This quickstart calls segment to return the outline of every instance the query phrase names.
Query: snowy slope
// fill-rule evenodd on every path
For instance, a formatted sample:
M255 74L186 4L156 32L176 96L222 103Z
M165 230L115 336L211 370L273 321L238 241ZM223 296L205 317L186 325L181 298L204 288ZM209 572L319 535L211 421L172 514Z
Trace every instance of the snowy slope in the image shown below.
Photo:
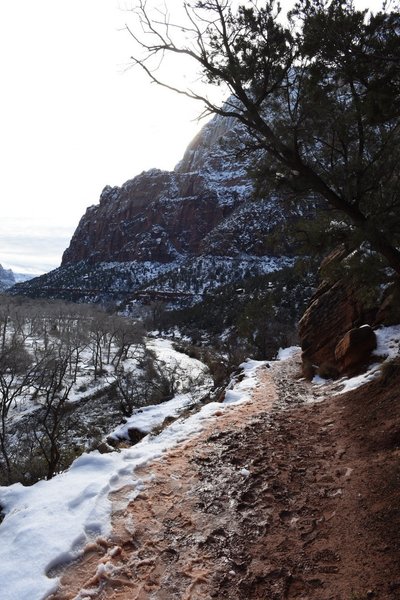
M30 487L15 484L7 488L0 488L0 503L6 515L0 527L0 560L1 600L40 600L57 587L57 579L49 575L58 566L78 556L85 544L99 536L109 534L111 504L108 496L110 492L128 484L132 486L131 500L143 489L144 481L135 475L135 469L148 464L170 448L202 430L204 426L216 413L235 403L240 403L248 400L252 387L257 384L256 371L262 363L250 361L243 364L244 378L240 383L233 384L226 403L222 405L214 402L206 405L197 413L185 419L179 419L155 437L147 436L134 447L102 456L98 451L83 455L75 461L69 470L48 481L42 481ZM163 412L163 418L169 414L175 416L178 405L185 406L185 397L175 399ZM142 428L151 428L153 416L150 409L148 425L144 412ZM151 479L151 468L147 476ZM164 345L164 352L169 350Z

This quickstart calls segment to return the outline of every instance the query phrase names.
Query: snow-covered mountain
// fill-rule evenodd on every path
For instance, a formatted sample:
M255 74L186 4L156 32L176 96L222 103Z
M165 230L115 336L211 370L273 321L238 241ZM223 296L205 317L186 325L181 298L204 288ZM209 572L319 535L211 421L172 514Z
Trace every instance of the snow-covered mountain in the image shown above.
M105 186L98 204L88 207L64 253L61 267L28 283L16 286L12 292L34 296L64 298L70 300L88 301L121 300L132 294L172 298L185 296L186 303L196 301L204 291L251 276L258 276L292 265L298 249L291 238L285 232L287 225L303 215L296 206L286 207L272 194L253 202L253 182L248 174L255 157L245 149L246 133L242 126L233 120L215 116L190 144L182 160L172 173L155 169L140 174L119 187Z
M0 292L10 288L17 283L26 282L35 277L35 275L20 273L13 272L12 269L4 269L0 263Z
M13 286L16 282L16 280L13 271L10 269L4 269L0 263L0 291L4 291L4 290Z
M264 199L260 205L248 205L253 192L253 186L248 174L250 155L238 156L245 133L240 125L231 120L216 116L204 128L190 145L183 159L172 172L153 170L141 174L119 187L106 186L101 195L99 204L89 207L81 220L62 261L62 266L69 266L84 260L93 263L105 262L149 261L163 263L170 263L187 257L208 254L223 256L246 254L261 256L275 252L266 246L266 238L281 222L286 216L276 211L276 202L270 198Z

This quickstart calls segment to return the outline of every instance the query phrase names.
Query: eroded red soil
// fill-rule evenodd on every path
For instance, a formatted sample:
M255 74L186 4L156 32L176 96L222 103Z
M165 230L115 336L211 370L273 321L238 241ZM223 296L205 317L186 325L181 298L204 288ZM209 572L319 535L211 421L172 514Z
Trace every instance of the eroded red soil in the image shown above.
M395 372L386 383L375 382L346 395L326 397L322 402L308 403L326 391L312 391L309 384L297 380L298 366L293 360L264 370L261 386L255 390L252 402L221 414L201 435L170 452L145 470L144 475L154 474L144 490L128 507L124 498L131 490L120 490L114 497L113 536L88 547L82 559L64 572L59 590L51 600L82 599L87 598L133 600L282 599L333 600L400 599L400 373Z

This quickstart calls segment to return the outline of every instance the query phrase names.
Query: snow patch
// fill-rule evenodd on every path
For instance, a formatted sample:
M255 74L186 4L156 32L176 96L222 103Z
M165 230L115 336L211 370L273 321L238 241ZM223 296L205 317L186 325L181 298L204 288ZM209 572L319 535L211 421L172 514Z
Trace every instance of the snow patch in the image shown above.
M400 354L400 325L394 325L396 326L384 327L375 330L377 341L377 347L373 354L373 356L385 358L384 362L391 360ZM355 389L373 380L379 376L381 371L381 363L373 363L365 373L351 378L341 380L343 387L337 394L342 394Z
M108 454L101 454L96 451L83 455L74 461L69 470L48 481L41 481L29 487L17 484L7 487L0 487L0 504L6 516L0 526L0 558L1 600L40 600L56 589L59 579L51 577L51 570L79 556L86 544L99 537L109 535L111 528L111 505L109 493L128 484L132 490L128 499L133 501L147 480L135 478L135 469L146 466L174 446L201 431L210 419L232 405L244 402L250 398L250 392L258 382L257 369L266 362L248 360L242 365L243 378L240 382L234 381L224 403L213 402L203 406L199 412L185 419L178 419L156 436L148 435L132 448ZM171 350L170 342L154 341L154 350L167 359ZM155 407L149 407L149 411L143 411L141 425L145 430L151 427L144 422L155 420ZM167 412L178 410L186 402L182 397L172 400ZM151 480L151 472L146 479Z
M233 380L233 388L226 391L225 395L224 404L240 404L247 401L251 398L251 391L258 383L257 372L258 368L267 364L267 361L258 361L249 359L240 365L241 370L242 369L245 376L242 381L238 382L238 383Z
M399 355L400 351L400 325L394 325L396 326L384 327L376 330L375 332L377 339L377 347L373 354L376 356L384 356L389 360L394 358Z
M170 400L157 405L152 405L141 408L134 411L131 417L127 418L126 422L115 429L108 437L115 439L129 439L129 429L134 428L144 433L149 433L164 422L168 417L175 418L187 407L191 405L196 401L192 395L188 394L179 394Z
M368 383L380 375L380 365L375 363L367 372L355 377L350 378L343 381L343 388L336 395L342 394L348 392Z
M278 352L277 359L278 361L282 361L287 360L291 358L301 350L302 349L298 346L292 346L284 349L280 348Z

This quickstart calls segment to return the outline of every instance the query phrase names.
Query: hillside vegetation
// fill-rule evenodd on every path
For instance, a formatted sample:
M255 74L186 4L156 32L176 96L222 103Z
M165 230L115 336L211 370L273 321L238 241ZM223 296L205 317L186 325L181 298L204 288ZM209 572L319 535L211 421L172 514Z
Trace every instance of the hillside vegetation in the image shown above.
M29 485L42 478L49 479L70 465L73 459L82 453L102 446L107 435L125 418L130 417L135 409L171 400L177 394L191 390L194 398L207 380L209 388L213 384L205 367L188 370L182 354L167 363L145 338L143 324L90 306L44 301L36 302L0 296L0 484L8 484L19 481Z

